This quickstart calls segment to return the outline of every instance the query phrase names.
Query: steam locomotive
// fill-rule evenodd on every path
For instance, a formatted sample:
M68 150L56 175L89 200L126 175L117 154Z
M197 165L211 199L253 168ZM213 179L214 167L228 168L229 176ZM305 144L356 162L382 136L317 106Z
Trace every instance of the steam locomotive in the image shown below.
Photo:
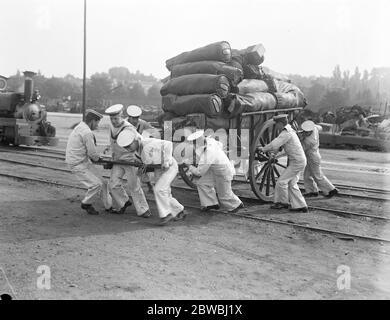
M8 145L11 144L15 146L22 145L48 145L53 146L57 145L59 139L55 137L56 133L56 129L47 120L47 113L43 106L38 101L40 97L38 90L33 91L33 77L36 73L29 71L25 71L24 93L6 91L6 78L1 78L0 95L0 143Z

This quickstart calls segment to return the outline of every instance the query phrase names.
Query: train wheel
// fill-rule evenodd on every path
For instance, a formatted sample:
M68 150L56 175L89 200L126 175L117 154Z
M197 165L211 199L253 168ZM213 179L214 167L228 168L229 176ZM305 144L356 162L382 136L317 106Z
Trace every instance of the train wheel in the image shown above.
M268 202L273 200L276 181L287 166L287 157L281 152L274 154L269 152L261 153L256 152L256 147L265 145L272 141L280 133L280 129L276 129L275 122L271 119L263 123L255 136L251 146L249 166L249 178L252 190L259 199Z
M189 172L189 166L185 164L180 164L179 167L179 173L180 175L187 185L194 189L196 189L196 185L195 182L196 178Z

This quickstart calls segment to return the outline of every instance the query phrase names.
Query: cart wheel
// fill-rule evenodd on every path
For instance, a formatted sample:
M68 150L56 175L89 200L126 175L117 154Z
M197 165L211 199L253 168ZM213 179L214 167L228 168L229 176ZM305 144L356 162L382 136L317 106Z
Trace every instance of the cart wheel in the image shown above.
M194 183L196 178L187 170L189 170L189 166L185 164L180 164L179 167L179 173L182 178L186 183L189 186L194 189L196 189L196 184Z
M249 168L250 170L249 177L252 190L258 198L264 201L273 201L276 182L278 178L287 166L287 156L281 152L272 154L269 152L259 154L261 153L256 152L256 146L264 146L273 140L280 133L280 129L276 129L275 122L271 119L262 124L262 125L255 136L251 146Z

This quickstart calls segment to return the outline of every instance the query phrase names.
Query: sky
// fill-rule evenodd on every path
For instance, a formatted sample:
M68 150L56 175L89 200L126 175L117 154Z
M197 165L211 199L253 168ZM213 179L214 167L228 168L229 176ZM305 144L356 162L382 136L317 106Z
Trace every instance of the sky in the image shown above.
M184 51L188 51L218 41L228 41L233 49L242 49L261 42L266 49L264 65L282 74L299 74L305 76L330 76L335 66L340 65L341 69L353 72L356 66L369 71L375 67L390 67L390 42L387 35L390 29L390 1L386 0L87 0L87 77L96 72L107 72L110 67L123 66L134 72L138 70L147 75L152 74L160 79L170 75L164 64L166 60ZM55 76L62 77L68 74L83 77L83 16L84 0L0 0L0 74L6 76L15 75L16 69L39 71L47 77Z

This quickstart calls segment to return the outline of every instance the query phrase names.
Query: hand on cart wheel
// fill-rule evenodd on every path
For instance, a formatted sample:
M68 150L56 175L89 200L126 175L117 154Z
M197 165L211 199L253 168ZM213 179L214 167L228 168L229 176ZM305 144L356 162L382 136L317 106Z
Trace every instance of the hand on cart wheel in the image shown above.
M141 175L146 174L146 171L147 173L149 168L147 164L142 164L139 168L139 172Z
M196 177L200 177L197 172L197 167L193 166L194 165L189 165L189 169L188 171L191 175Z
M255 155L256 160L261 162L268 161L269 159L269 158L265 153L262 146L257 146L259 147L256 147L255 151L256 157Z

